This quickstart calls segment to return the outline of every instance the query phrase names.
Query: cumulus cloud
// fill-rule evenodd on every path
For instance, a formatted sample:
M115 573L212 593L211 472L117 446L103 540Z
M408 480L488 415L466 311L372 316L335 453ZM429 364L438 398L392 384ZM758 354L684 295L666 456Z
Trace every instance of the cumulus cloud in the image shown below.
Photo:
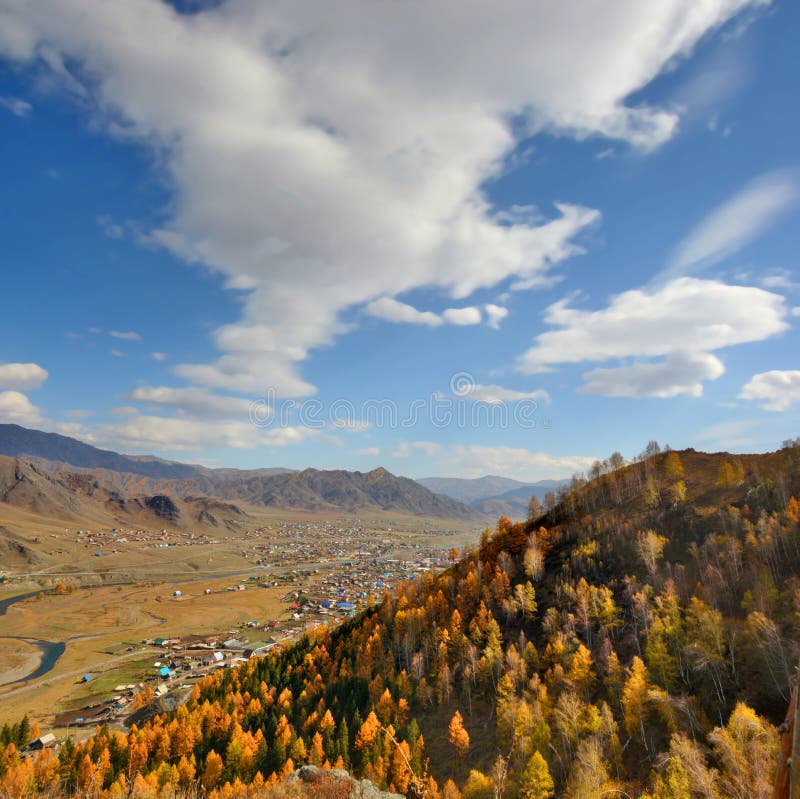
M471 306L446 309L440 314L429 311L421 311L410 305L388 297L383 297L369 303L365 309L368 314L374 317L397 323L417 324L435 327L445 324L460 325L458 326L480 324L482 320L482 315L479 308Z
M166 360L168 357L166 353L157 351L149 353L150 357L154 360L162 362Z
M739 395L740 399L758 401L765 410L778 412L783 411L800 401L800 370L774 370L754 375L743 388Z
M496 385L487 385L475 384L464 388L463 392L458 393L460 397L465 397L473 401L494 404L500 404L506 402L515 402L523 400L533 400L549 403L550 397L547 391L541 389L528 392L509 389Z
M442 447L439 443L428 441L415 441L413 442L401 442L392 453L392 457L399 458L409 458L417 454L422 453L429 457L435 456Z
M388 297L383 297L369 303L366 307L367 313L374 317L397 323L406 323L433 326L438 326L443 323L441 316L429 311L420 311L412 306Z
M725 372L724 365L717 357L709 353L674 353L657 363L639 362L628 366L595 369L584 375L584 383L580 391L587 394L597 394L615 397L647 397L668 398L683 394L694 397L703 396L703 381L717 379Z
M242 320L217 332L218 361L180 366L178 374L208 386L248 392L276 384L284 395L310 394L315 390L298 372L302 361L345 329L340 315L349 308L428 286L459 300L508 280L517 289L547 284L557 264L582 251L576 238L600 217L597 211L566 203L504 219L495 213L481 188L500 171L519 140L543 131L580 138L596 136L623 140L646 152L674 134L677 112L627 100L676 60L688 56L699 40L746 9L765 4L762 0L665 0L655 4L629 0L599 0L576 11L568 4L512 0L491 6L440 4L423 9L417 3L370 4L362 0L275 4L249 0L214 4L187 15L158 0L131 0L123 4L94 0L4 0L0 14L0 54L23 64L51 70L52 79L79 97L91 93L92 107L110 132L154 146L174 194L167 217L144 237L191 262L199 262L226 275L229 286L247 290Z
M568 477L574 473L588 470L596 458L576 455L554 455L549 453L519 448L499 446L495 447L473 445L471 446L457 446L446 451L439 460L444 465L454 466L453 475L470 478L483 476L489 474L514 477L515 479L535 481L543 479Z
M682 277L656 288L631 290L614 296L606 308L589 312L572 308L568 297L552 305L545 312L545 322L559 329L544 332L536 337L534 345L518 359L518 370L528 373L543 372L558 364L630 358L640 359L635 365L595 370L587 374L583 391L621 396L674 396L681 393L696 395L698 382L719 377L724 370L720 361L708 353L732 345L763 340L787 330L787 308L783 297L760 288L729 285L716 281ZM642 361L649 358L666 358L658 363Z
M32 404L26 395L17 391L0 391L0 420L6 423L13 423L25 426L39 423L43 420L39 408Z
M162 387L138 387L127 397L128 401L175 409L183 415L203 418L222 419L238 419L242 421L248 421L252 402L246 399L215 394L203 388L191 387L178 388L160 386ZM263 413L267 408L259 408L259 413Z
M501 321L507 317L509 312L507 308L493 304L487 304L484 306L488 319L487 325L494 329L499 329Z
M442 316L445 322L455 325L464 326L478 324L482 321L482 317L480 309L476 307L465 307L461 308L449 308L443 311Z
M112 330L108 332L110 336L118 339L130 341L137 341L141 340L141 335L135 331L132 330L128 331L118 331Z
M793 307L791 311L792 316L799 317L800 317L800 307Z
M25 390L38 388L48 379L48 371L34 363L0 363L0 388L8 388Z
M701 271L734 254L774 225L797 201L800 191L797 174L793 172L779 171L761 176L711 212L677 247L665 272L666 276Z

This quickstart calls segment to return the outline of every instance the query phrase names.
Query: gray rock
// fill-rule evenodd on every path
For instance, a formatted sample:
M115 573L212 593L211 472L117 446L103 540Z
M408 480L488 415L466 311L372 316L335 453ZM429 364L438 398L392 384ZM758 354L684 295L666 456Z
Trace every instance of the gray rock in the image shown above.
M380 790L375 784L368 780L356 780L348 772L338 769L323 769L317 766L305 765L296 770L288 777L288 781L301 781L307 783L314 783L329 779L346 780L352 785L351 799L406 799L401 795Z

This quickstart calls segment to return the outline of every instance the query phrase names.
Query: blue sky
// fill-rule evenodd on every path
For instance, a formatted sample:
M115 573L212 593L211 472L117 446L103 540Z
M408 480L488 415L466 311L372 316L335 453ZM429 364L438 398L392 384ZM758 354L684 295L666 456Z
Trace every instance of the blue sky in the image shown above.
M549 3L443 4L422 14L412 3L388 7L358 2L280 5L246 0L172 6L160 1L0 0L0 232L3 285L0 349L0 420L74 435L99 446L223 466L387 468L410 476L504 474L526 480L566 476L617 450L632 457L652 438L679 448L769 450L800 431L800 273L797 262L800 180L797 34L800 8L784 0L664 0L657 8L637 2Z

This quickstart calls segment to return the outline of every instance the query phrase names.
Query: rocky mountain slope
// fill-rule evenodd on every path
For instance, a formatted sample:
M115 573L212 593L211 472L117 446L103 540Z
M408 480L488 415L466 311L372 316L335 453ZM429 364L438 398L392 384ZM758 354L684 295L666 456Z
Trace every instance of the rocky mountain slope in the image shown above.
M483 517L476 510L448 498L434 494L410 479L395 476L381 468L368 473L306 469L297 473L205 476L183 480L161 480L103 469L75 471L67 465L0 456L0 502L40 515L79 522L83 518L108 513L121 522L151 527L216 527L238 523L248 517L246 508L266 507L299 511L358 514L386 512L481 522Z
M234 525L248 519L248 514L236 504L206 497L173 497L159 492L151 495L120 492L97 475L86 471L74 472L62 467L56 470L48 469L40 462L0 456L0 515L3 505L28 511L34 515L78 523L89 518L109 518L121 523L152 528L168 527L212 529Z

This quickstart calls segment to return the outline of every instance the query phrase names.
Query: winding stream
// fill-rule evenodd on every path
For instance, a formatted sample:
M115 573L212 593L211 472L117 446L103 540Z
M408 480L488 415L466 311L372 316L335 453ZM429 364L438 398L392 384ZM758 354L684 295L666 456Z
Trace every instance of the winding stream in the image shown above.
M37 667L22 678L2 685L3 688L36 679L43 676L53 669L58 660L66 649L66 642L54 642L17 636L0 636L10 640L18 640L37 646L41 652L41 659ZM0 616L5 615L9 607L18 602L37 596L40 592L35 591L27 593L0 599Z

